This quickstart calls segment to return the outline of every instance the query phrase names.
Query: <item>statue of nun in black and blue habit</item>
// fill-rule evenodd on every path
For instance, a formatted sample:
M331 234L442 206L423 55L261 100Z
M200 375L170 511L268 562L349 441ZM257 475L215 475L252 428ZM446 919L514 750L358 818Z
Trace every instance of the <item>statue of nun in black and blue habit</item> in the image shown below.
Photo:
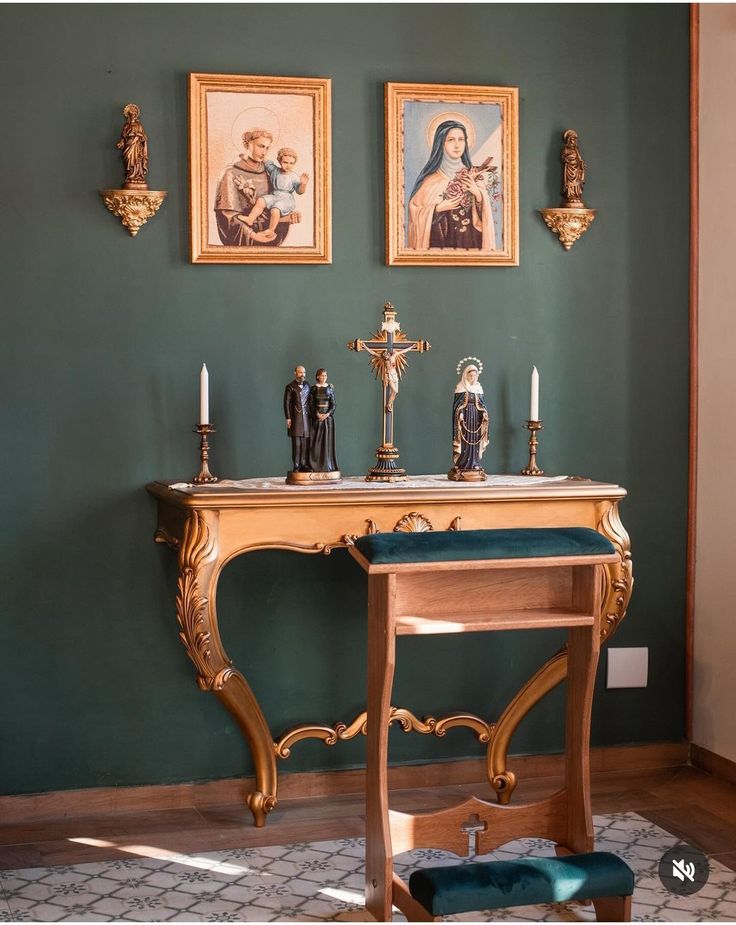
M311 388L309 400L310 432L309 461L312 471L319 474L315 479L321 481L337 481L342 477L336 461L334 415L336 406L334 385L328 383L328 375L324 367L316 371L316 382Z
M455 390L453 405L453 467L448 473L448 478L455 481L481 481L486 479L486 474L481 464L482 456L489 442L489 415L479 378L482 365L478 360L479 365L471 364L464 368Z

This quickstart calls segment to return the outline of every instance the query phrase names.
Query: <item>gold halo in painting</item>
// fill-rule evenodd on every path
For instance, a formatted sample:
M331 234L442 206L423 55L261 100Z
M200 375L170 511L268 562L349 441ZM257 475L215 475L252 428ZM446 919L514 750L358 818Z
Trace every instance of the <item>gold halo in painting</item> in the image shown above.
M435 133L438 126L443 122L447 120L452 120L457 121L464 125L466 131L468 143L468 154L475 148L476 135L472 120L467 116L458 112L452 111L447 111L436 116L430 121L427 127L427 146L431 150L433 145Z
M240 112L233 121L231 129L231 140L238 153L242 153L244 147L242 137L245 131L257 128L267 130L273 137L272 148L278 144L280 132L280 123L277 114L269 109L261 107L251 107Z

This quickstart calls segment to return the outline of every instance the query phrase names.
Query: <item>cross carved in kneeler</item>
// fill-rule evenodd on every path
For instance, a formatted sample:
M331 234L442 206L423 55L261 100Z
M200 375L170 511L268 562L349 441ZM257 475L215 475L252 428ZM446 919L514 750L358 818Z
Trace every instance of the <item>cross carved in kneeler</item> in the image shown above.
M478 852L478 837L480 833L486 831L488 827L487 822L481 820L478 814L470 814L468 819L461 826L461 832L467 834L468 838L468 857L471 858L476 856Z
M399 383L407 365L406 354L412 351L422 353L432 348L427 340L409 340L400 329L396 311L391 303L386 302L383 309L383 320L380 331L374 333L371 340L356 339L347 344L348 349L358 352L365 351L371 354L371 365L377 378L382 381L382 444L376 449L377 464L367 473L366 480L391 482L406 479L406 471L398 465L399 452L394 443L394 403L399 390Z

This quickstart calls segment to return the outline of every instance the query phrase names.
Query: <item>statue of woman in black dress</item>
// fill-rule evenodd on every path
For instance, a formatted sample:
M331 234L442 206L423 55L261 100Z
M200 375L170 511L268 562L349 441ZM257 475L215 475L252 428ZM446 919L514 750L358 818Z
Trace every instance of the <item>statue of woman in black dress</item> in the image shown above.
M482 456L489 442L489 415L479 378L482 368L482 363L474 357L466 357L458 366L458 374L462 373L455 390L453 405L453 466L448 474L448 478L455 481L480 481L486 479L486 474L481 465ZM470 364L462 368L464 362L474 359L478 365Z
M316 373L316 382L311 388L309 402L310 426L310 447L309 451L310 463L313 472L322 474L320 481L339 480L341 476L336 459L334 414L336 405L334 385L328 383L327 371L321 367Z

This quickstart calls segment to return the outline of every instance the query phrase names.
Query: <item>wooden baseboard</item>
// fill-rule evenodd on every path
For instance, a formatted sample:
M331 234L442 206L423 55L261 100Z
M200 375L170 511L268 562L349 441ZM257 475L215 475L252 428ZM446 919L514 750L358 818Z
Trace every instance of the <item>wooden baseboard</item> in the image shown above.
M252 777L212 781L148 786L92 788L0 797L0 824L21 824L54 817L130 812L139 812L244 803L246 794L255 787ZM664 743L592 748L590 752L591 773L664 768L685 765L688 759L687 742ZM486 766L484 758L426 764L393 766L389 770L389 788L395 790L474 783L485 780ZM279 796L280 800L353 794L363 792L365 785L365 769L340 771L293 773L282 773L279 779ZM510 756L509 767L521 780L560 776L563 772L564 755Z
M736 762L724 757L692 742L690 748L690 761L692 765L711 774L715 777L736 785Z

